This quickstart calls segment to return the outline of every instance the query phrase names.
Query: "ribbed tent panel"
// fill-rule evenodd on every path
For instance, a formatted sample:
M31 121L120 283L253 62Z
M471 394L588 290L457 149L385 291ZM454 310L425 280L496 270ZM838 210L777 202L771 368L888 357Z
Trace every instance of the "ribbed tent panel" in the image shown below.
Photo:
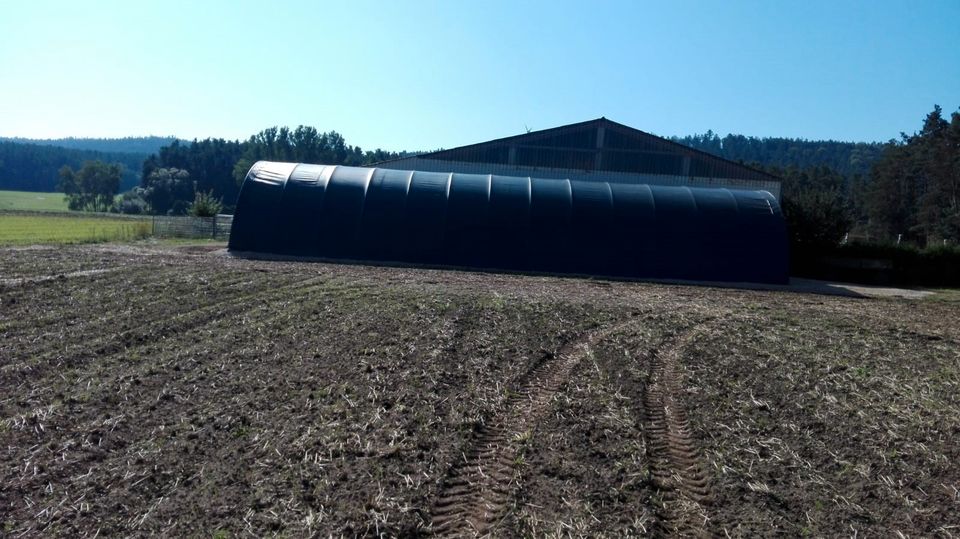
M788 257L785 224L777 201L769 192L757 191L584 181L265 162L252 166L241 188L229 243L230 251L331 259L341 259L625 277L782 283L788 280Z

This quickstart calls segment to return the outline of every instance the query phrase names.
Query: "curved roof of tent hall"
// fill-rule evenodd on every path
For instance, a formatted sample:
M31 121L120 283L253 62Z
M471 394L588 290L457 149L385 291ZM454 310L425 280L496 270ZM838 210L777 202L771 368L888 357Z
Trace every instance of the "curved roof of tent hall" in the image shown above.
M266 162L253 165L240 193L230 243L230 249L329 258L388 260L422 263L652 277L783 282L786 278L786 234L778 202L770 193L759 191L596 182Z
M259 161L252 166L245 180L271 184L285 187L288 182L298 186L324 189L332 181L346 182L364 187L365 192L371 184L400 182L416 189L416 184L436 186L438 182L444 183L447 196L454 182L461 184L486 184L488 188L499 181L517 184L528 183L528 194L533 195L533 185L541 183L545 185L551 182L566 182L568 193L573 194L573 190L607 191L616 202L614 193L638 192L670 193L686 192L695 199L707 196L713 201L707 205L715 205L719 201L708 195L721 192L730 194L729 202L735 204L740 200L765 200L769 211L779 216L779 203L768 192L757 190L743 190L709 187L677 186L667 186L644 184L626 184L565 179L539 178L481 174L435 172L353 167L338 165L321 165Z

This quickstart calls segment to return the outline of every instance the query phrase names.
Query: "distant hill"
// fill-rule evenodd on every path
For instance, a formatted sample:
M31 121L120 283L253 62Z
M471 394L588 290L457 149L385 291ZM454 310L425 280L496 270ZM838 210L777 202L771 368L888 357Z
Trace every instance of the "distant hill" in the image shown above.
M76 138L72 137L57 139L31 139L16 137L0 137L0 141L49 146L55 146L69 149L94 151L106 153L126 153L147 155L159 152L160 148L169 145L178 138L173 137L144 136L146 137L102 138ZM189 144L189 142L181 140L181 144Z
M883 151L885 143L873 143L829 141L814 141L799 139L772 137L763 138L729 134L723 137L709 131L705 134L671 138L675 142L734 161L770 167L786 168L792 166L802 169L815 166L825 166L847 177L858 174L866 176Z
M74 149L55 146L20 142L0 141L0 190L14 190L48 192L55 191L59 180L58 170L65 165L77 169L81 167L84 161L99 160L111 163L119 163L122 167L121 191L126 191L139 184L142 165L148 154L142 153L108 152Z

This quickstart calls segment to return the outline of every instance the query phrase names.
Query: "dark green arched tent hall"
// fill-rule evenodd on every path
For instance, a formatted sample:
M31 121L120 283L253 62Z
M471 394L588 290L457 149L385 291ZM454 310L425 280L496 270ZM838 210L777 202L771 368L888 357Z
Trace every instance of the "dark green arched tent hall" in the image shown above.
M317 258L607 276L739 282L785 283L788 279L788 248L784 221L776 197L765 191L617 183L268 162L257 162L247 174L238 199L229 244L232 252Z

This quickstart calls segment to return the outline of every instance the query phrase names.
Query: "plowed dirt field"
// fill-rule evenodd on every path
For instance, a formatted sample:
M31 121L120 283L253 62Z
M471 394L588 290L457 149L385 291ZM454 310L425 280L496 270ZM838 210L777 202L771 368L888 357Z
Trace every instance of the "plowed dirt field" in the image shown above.
M421 536L613 536L960 536L960 301L846 298L794 293L423 269L240 260L206 248L127 246L0 248L0 536Z

